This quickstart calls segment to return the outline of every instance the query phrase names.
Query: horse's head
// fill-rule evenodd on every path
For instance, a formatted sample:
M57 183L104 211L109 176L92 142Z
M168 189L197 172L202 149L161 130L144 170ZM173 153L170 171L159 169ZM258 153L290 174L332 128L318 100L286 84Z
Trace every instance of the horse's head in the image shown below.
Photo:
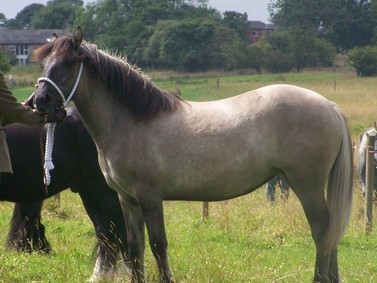
M66 105L72 97L80 81L83 65L83 57L80 53L80 47L83 36L82 30L79 27L75 32L73 36L65 36L54 39L34 51L33 57L36 61L41 62L43 69L43 77L38 79L38 87L34 95L34 103L37 109L41 113L52 113L55 109Z

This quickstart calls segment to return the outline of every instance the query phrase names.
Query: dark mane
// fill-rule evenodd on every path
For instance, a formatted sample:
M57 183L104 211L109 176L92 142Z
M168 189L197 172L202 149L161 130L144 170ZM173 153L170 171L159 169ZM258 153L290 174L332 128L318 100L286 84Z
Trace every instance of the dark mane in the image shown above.
M99 79L103 80L116 100L127 106L132 115L138 119L145 119L150 118L161 112L169 112L173 111L179 106L181 99L179 94L165 91L158 88L152 81L130 65L125 59L110 55L103 51L97 49L96 45L85 42L83 42L79 48L79 52L75 51L75 44L73 38L69 36L63 36L38 48L34 53L33 57L36 61L40 62L53 53L57 56L63 56L69 60L75 61L84 59L85 64L91 65L95 71Z

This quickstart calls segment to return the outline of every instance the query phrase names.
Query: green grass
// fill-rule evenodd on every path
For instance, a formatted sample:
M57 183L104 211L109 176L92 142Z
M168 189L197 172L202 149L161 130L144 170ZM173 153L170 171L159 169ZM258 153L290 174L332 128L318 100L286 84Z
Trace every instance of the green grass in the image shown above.
M165 213L171 268L177 282L311 282L314 267L315 251L306 219L296 197L292 194L287 202L277 201L276 205L270 205L266 202L263 188L252 194L226 202L210 203L210 218L203 220L201 214L201 202L165 202ZM348 118L353 139L358 143L358 137L367 127L372 126L376 118L377 100L377 78L358 78L353 73L309 72L298 74L256 75L228 75L220 73L199 74L157 73L150 74L159 87L170 90L179 90L185 99L194 100L207 100L223 98L273 83L289 83L313 89L339 104ZM50 256L34 255L24 255L2 250L0 258L0 282L84 282L90 277L94 263L91 257L95 239L93 228L77 194L67 191L62 194L62 202L59 208L48 203L43 213L43 221L47 229L47 235L55 252ZM365 234L363 211L363 202L357 182L352 220L345 236L339 247L339 264L343 282L377 282L377 222L373 221L374 229L370 235ZM0 239L0 246L4 243L12 208L11 204L3 202L0 211L0 225L4 235ZM158 277L155 262L148 247L146 254L146 265L149 281L156 282ZM26 98L34 89L32 84L27 88L13 88L14 93L21 99ZM219 79L219 90L216 86ZM31 78L39 76L31 74Z
M263 86L275 83L306 84L312 82L328 82L333 85L334 80L342 79L342 74L338 73L327 73L320 72L316 73L306 73L298 74L294 73L270 75L259 75L229 76L223 75L204 77L195 77L197 76L181 78L159 79L158 78L154 80L162 88L174 91L179 90L185 99L200 101L205 100L211 100L228 97L229 96L238 94Z
M49 200L45 205L43 212L43 222L47 229L46 234L53 248L53 253L49 256L42 255L37 253L31 254L23 254L6 250L2 247L0 258L0 282L69 282L83 282L88 279L92 271L94 264L92 258L93 249L95 242L95 237L94 230L84 209L78 194L74 194L67 190L62 193L62 198L60 208L53 204L53 200ZM12 211L13 204L5 202L0 205L0 223L2 234L0 238L0 246L4 247L6 236Z
M196 202L165 202L165 212L171 264L177 282L311 282L315 253L313 244L304 214L295 196L291 195L287 202L277 201L276 205L270 205L266 202L263 190L258 190L252 194L226 202L210 203L210 218L203 221L201 215L201 204ZM85 282L92 272L93 263L91 259L92 249L95 239L93 230L76 194L67 191L62 194L62 202L59 209L44 209L43 219L47 229L47 234L54 249L53 256L24 255L2 250L0 258L1 269L0 274L0 282ZM356 208L351 225L339 248L339 263L344 282L373 282L377 276L377 261L376 252L377 248L376 231L367 237L363 231L363 221ZM146 265L150 282L157 282L155 263L148 248L146 252ZM6 204L0 210L2 231L6 231L12 205ZM359 193L354 206L359 205Z

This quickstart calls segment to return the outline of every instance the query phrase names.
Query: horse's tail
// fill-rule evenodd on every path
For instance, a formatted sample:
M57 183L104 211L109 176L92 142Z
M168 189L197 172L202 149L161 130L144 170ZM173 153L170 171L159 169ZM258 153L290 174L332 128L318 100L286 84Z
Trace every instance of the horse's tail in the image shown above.
M328 227L320 249L326 254L328 254L335 250L345 232L351 216L353 193L353 156L352 143L346 119L339 109L335 105L335 109L340 118L342 129L342 139L341 146L334 164L331 170L328 182L327 195L327 200L330 218Z

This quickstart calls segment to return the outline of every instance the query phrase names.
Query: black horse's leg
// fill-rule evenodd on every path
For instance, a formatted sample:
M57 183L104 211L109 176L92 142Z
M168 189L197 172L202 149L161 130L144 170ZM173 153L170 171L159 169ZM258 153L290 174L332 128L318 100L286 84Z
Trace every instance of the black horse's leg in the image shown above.
M132 282L146 282L146 278L144 270L144 254L145 246L144 225L144 221L142 213L138 203L134 200L126 196L126 197L119 195L119 198L122 208L126 224L127 235L127 239L129 255L130 264L132 268Z
M147 228L149 239L150 246L154 256L157 263L158 268L160 276L160 282L169 283L174 282L170 269L168 261L168 257L167 252L168 244L165 229L163 211L163 203L162 199L152 194L146 194L146 192L143 196L138 198L138 201L142 211L145 221Z
M119 202L118 195L116 192L110 189L107 189L101 193L96 194L97 203L102 209L104 216L106 216L107 225L103 227L101 233L103 233L111 245L112 251L118 259L120 254L123 261L125 265L128 260L127 233L126 228L125 219L124 219L121 206ZM107 231L103 230L107 229Z
M38 251L48 253L51 251L51 247L45 235L45 228L41 222L41 212L43 201L33 202L15 203L9 231L7 239L7 246L21 251L25 251L29 252L34 251Z
M126 258L127 249L125 241L122 241L123 236L119 235L120 230L126 237L126 230L122 212L118 199L118 195L107 187L87 184L83 189L79 190L80 197L96 231L98 250L96 264L92 275L89 280L93 281L98 280L110 280L113 276L116 270L116 266L120 251Z
M95 187L88 184L86 184L85 189L79 190L79 193L84 205L85 209L93 224L96 233L97 241L97 257L95 267L92 275L89 280L93 281L98 280L110 280L114 275L116 267L116 263L119 255L119 247L113 233L111 221L107 214L107 210L110 210L118 201L117 197L111 201L107 202L106 196L103 196L102 201L107 204L108 208L102 208L101 203L96 198L94 193Z

